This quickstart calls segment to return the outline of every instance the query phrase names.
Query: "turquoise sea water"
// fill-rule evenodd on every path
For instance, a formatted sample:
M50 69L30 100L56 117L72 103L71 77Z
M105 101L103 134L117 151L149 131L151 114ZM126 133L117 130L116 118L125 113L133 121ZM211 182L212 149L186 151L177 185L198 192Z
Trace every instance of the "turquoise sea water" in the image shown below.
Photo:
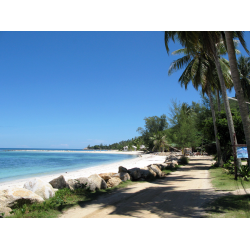
M103 165L137 157L136 155L111 154L91 153L79 153L83 150L75 150L73 149L69 151L77 151L75 152L71 152L64 150L58 149L62 152L55 152L55 150L33 151L13 151L9 149L0 149L0 183L20 179L32 177L40 177L38 176L53 174L72 171L91 167L99 165Z

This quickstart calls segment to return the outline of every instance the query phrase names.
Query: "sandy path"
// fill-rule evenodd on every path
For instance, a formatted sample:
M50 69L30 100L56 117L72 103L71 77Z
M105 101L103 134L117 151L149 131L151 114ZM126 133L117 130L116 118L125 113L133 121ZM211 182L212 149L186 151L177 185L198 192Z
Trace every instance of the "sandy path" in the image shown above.
M61 218L159 218L182 217L202 217L206 215L202 207L203 204L214 199L217 194L212 187L210 180L208 169L213 162L212 157L192 157L189 165L185 166L163 179L159 179L153 183L136 183L133 185L116 191L110 194L106 194L101 196L95 200L85 203L83 203L64 212L61 216Z

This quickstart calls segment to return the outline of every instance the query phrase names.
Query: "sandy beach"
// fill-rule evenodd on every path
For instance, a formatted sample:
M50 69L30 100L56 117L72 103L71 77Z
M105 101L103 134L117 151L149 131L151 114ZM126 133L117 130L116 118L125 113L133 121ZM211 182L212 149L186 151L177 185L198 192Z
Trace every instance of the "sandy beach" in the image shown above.
M113 172L118 173L118 166L122 166L129 169L136 167L140 168L145 167L150 164L159 163L164 163L166 156L160 156L152 154L144 154L139 151L126 152L116 151L66 151L69 152L90 153L123 154L128 154L139 155L136 158L117 162L111 164L94 166L86 169L81 169L76 171L68 172L63 172L59 174L55 174L42 176L39 176L39 178L47 182L62 175L64 176L66 180L71 179L82 177L88 177L93 174L98 174L102 173ZM23 187L25 182L32 178L26 178L8 182L4 182L0 183L0 190L6 189L14 187ZM24 150L27 151L29 150Z

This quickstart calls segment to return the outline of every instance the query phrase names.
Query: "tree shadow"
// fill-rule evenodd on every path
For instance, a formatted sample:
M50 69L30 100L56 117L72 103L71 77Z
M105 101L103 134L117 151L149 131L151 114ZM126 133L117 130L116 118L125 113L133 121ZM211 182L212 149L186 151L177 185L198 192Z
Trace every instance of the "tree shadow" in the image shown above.
M136 190L137 186L135 185L122 189L117 189L114 193L102 195L95 200L88 202L79 202L79 207L85 208L89 205L99 205L100 209L103 209L108 207L112 207L112 211L108 215L120 216L124 217L128 216L137 218L144 217L156 217L163 218L180 217L201 218L206 217L203 205L213 200L218 195L212 190L199 189L183 190L175 190L179 187L175 185L171 185L171 183L190 181L197 179L210 179L208 178L196 178L191 175L169 175L164 178L149 182L152 186L147 187L141 190ZM204 170L209 168L203 167L193 168L196 170ZM192 166L188 171L193 170Z

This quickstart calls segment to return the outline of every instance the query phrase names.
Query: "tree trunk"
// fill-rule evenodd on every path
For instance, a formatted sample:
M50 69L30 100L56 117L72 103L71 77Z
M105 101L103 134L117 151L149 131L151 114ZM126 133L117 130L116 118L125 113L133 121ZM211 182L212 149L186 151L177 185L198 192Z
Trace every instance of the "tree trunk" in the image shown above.
M234 144L234 137L235 131L232 116L230 108L227 94L225 84L223 75L220 64L216 47L214 42L210 40L213 51L213 56L215 61L216 67L220 82L222 94L223 99L226 113L228 125L230 136L231 145L233 146ZM241 161L234 156L234 161L236 164L238 168L240 168L241 162ZM237 139L235 135L235 144L237 144ZM237 177L237 173L235 173L235 180Z
M237 96L239 107L240 113L242 120L243 127L246 141L248 153L248 156L250 156L250 120L248 114L248 110L247 105L245 101L243 90L240 81L239 73L238 71L236 58L235 53L235 48L234 46L232 32L228 31L225 31L227 47L228 50L229 62L235 90ZM250 165L248 165L249 167L250 169Z
M219 90L215 91L217 92L217 99L218 107L218 111L221 112L221 106L220 99Z
M221 166L223 165L222 157L221 156L221 152L220 143L218 139L218 133L216 123L216 119L214 106L211 94L210 83L208 83L207 94L209 98L210 107L212 114L214 128L214 132L216 141L217 154L218 158L218 165Z

